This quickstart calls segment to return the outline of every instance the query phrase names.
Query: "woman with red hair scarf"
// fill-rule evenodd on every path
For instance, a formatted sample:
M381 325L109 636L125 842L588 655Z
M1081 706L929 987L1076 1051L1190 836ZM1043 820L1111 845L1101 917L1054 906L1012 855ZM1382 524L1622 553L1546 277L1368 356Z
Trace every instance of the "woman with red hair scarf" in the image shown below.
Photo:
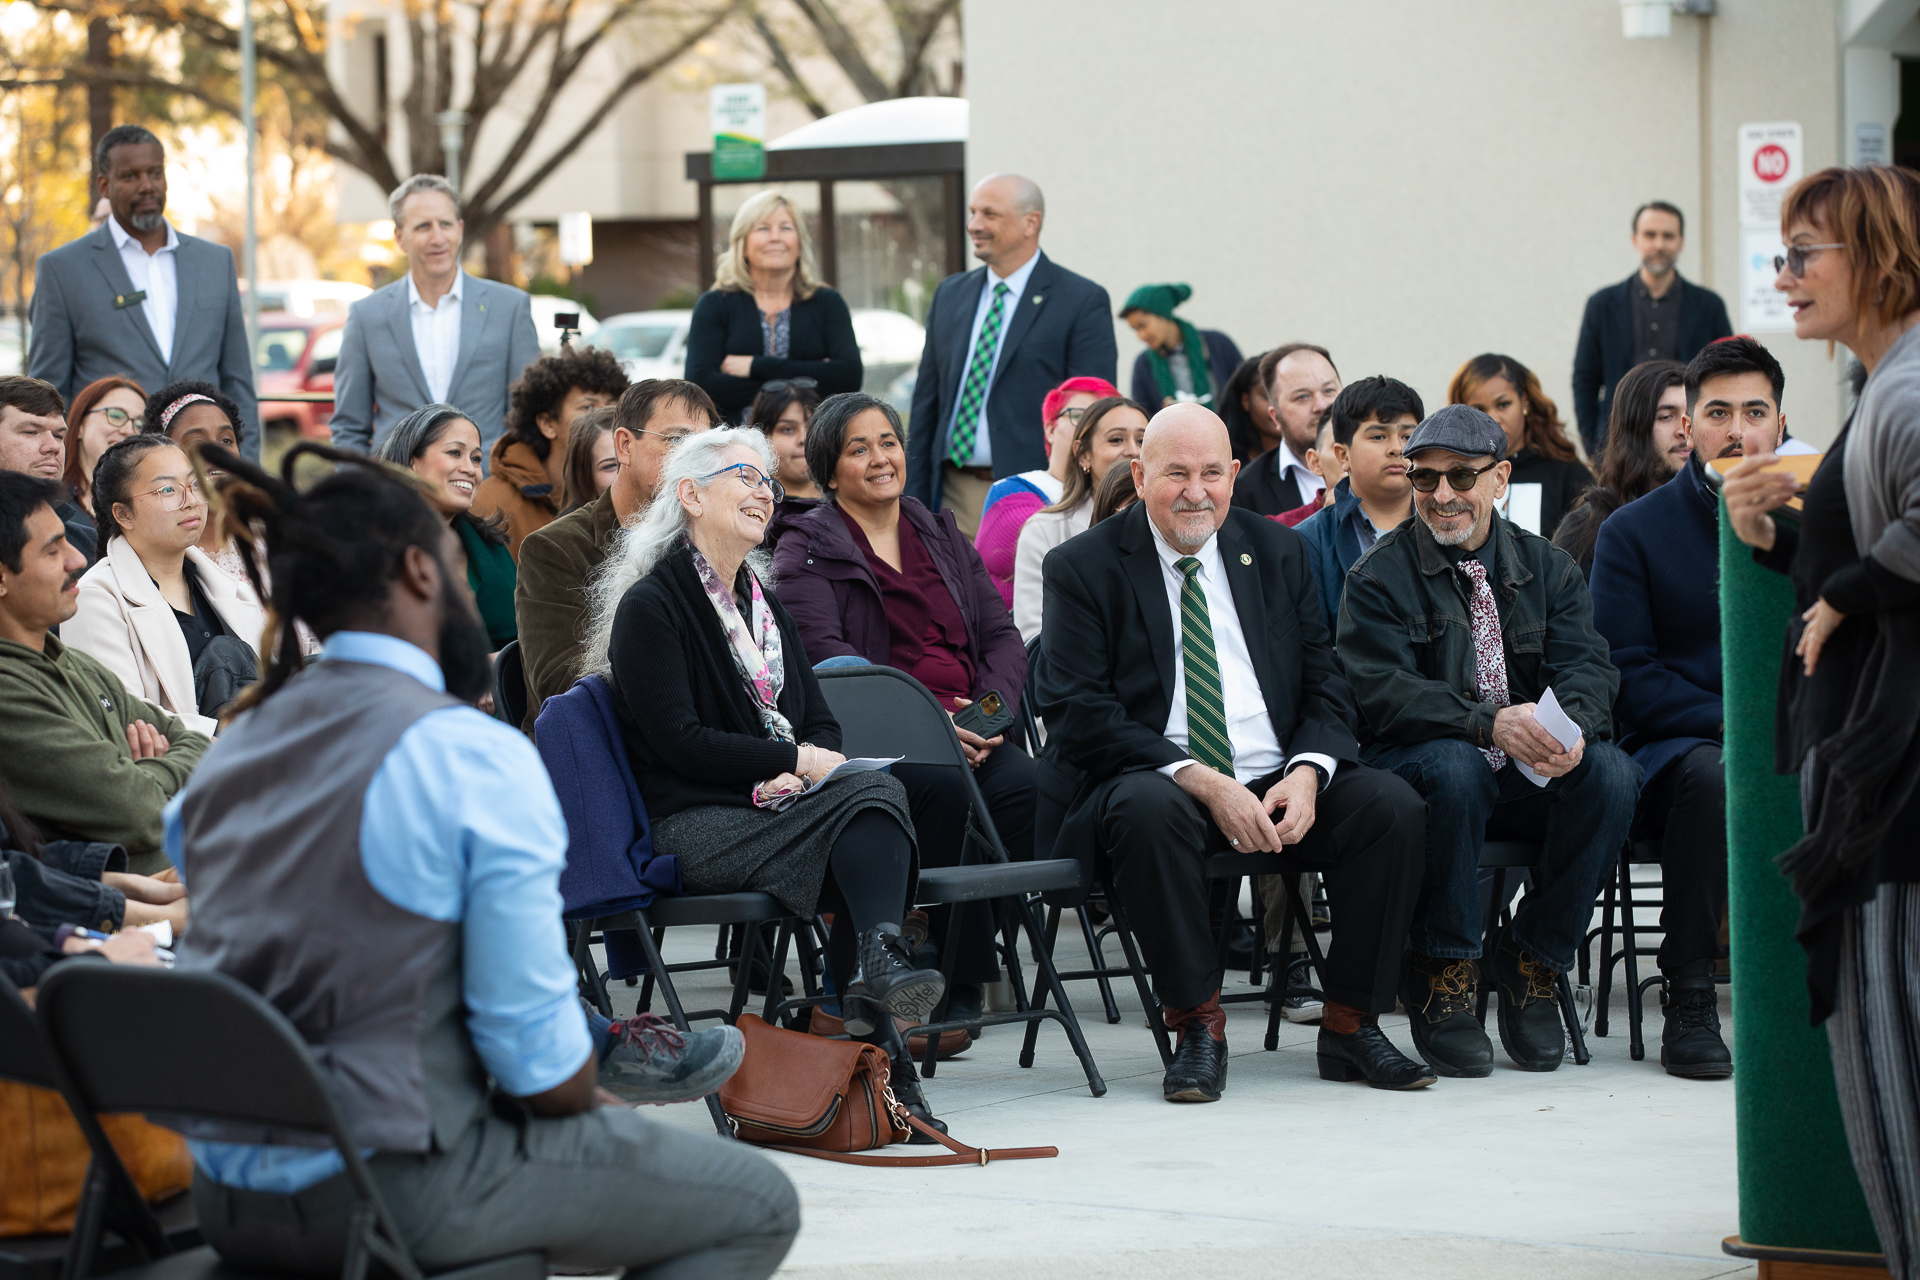
M1014 564L1020 534L1028 519L1043 507L1061 501L1071 462L1072 442L1082 413L1097 400L1122 394L1112 383L1098 377L1074 377L1067 380L1044 396L1042 414L1049 465L1046 470L1027 472L997 480L988 490L974 544L1008 607L1012 608Z

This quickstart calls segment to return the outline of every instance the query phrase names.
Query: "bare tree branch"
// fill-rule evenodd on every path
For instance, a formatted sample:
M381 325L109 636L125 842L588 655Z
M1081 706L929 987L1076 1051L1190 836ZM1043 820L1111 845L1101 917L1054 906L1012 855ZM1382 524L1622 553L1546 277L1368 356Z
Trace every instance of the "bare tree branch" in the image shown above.
M793 0L794 4L811 22L826 49L868 103L883 100L896 96L875 71L856 38L826 0Z
M238 118L240 109L237 103L196 87L141 73L116 71L96 72L71 70L34 75L30 78L0 79L0 91L106 83L130 87L157 90L195 99L219 111Z
M829 110L803 78L781 41L770 25L758 4L751 8L751 20L762 39L775 66L785 78L794 94L817 119L827 117Z

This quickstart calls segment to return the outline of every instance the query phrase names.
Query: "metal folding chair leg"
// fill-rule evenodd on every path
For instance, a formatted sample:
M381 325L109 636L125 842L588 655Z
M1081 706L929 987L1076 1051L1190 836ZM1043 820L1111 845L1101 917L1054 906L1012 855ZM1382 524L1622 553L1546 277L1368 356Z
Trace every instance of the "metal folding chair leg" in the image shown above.
M660 991L668 1006L670 1018L679 1030L687 1033L691 1028L670 976L667 972L658 944L642 912L638 934L649 963L650 976L658 975ZM705 1102L720 1137L730 1138L734 1135L716 1094L707 1096Z
M1117 900L1110 895L1108 901L1117 933L1139 996L1143 1004L1148 1025L1152 1031L1164 1065L1170 1066L1173 1059L1170 1034L1161 1016L1159 1003L1151 987L1131 929Z
M1290 939L1295 921L1305 921L1302 933L1310 968L1324 993L1327 985L1324 957L1311 924L1311 913L1300 887L1304 873L1291 873L1280 876L1287 897L1282 922L1282 939ZM1274 963L1270 976L1268 991L1268 1022L1264 1043L1266 1051L1277 1051L1279 1023L1282 1017L1281 1002L1294 989L1286 985L1289 957Z

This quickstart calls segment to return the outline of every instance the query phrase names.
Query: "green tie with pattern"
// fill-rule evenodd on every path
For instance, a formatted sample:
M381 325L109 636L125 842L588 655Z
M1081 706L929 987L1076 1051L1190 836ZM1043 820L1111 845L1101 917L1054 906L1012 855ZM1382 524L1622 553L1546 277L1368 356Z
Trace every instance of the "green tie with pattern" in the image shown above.
M1009 290L1006 282L997 282L994 288L993 299L985 316L961 393L951 436L948 457L955 466L964 468L972 464L980 416L991 378L998 341L1003 321L1005 297Z
M1185 577L1181 592L1181 628L1190 757L1230 778L1234 776L1232 748L1224 715L1224 699L1205 592L1197 576L1202 564L1196 557L1182 557L1175 563Z

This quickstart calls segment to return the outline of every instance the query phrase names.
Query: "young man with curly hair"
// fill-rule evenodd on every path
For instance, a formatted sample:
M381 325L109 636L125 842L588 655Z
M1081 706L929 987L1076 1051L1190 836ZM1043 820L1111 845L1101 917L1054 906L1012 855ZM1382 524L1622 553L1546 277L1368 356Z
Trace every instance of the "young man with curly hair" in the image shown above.
M510 550L517 562L523 538L553 521L561 511L566 434L574 418L590 409L614 404L629 384L620 362L608 350L592 347L570 348L532 362L512 386L504 433L492 448L488 476L475 491L472 510L477 517L504 516Z

